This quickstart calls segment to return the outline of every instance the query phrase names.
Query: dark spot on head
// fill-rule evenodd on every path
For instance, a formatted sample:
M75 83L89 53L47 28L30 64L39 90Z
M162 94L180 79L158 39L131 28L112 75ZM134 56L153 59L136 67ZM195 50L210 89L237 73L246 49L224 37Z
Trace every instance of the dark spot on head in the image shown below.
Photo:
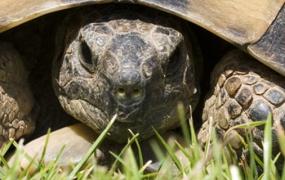
M112 30L107 26L105 25L101 25L95 24L95 32L102 34L112 34Z
M83 41L82 43L81 41L80 48L82 57L85 63L90 64L91 66L92 62L92 55L91 51L89 47L85 41Z
M158 27L157 29L156 27L156 32L168 35L170 34L168 30L166 28Z
M152 76L154 68L156 67L156 65L154 61L155 60L148 60L144 62L142 66L142 71L145 78L148 78Z

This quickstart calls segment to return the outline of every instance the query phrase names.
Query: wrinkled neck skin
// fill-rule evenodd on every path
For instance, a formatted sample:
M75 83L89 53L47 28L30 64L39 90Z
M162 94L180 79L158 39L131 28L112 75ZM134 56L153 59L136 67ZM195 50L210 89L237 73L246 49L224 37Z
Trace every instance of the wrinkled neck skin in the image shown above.
M120 9L111 10L103 8L95 12L87 11L71 15L63 23L64 29L58 34L64 38L63 50L58 47L61 51L55 60L54 77L54 87L60 102L65 111L76 119L91 127L95 132L102 132L112 117L117 114L117 119L110 132L109 138L117 142L125 142L129 136L128 128L135 133L139 133L141 138L147 138L153 135L153 128L163 131L179 126L176 109L178 103L182 102L187 110L189 106L195 107L197 101L198 89L194 75L194 61L192 55L192 45L187 35L188 28L185 24L170 16L150 11L146 12L139 8L126 10Z

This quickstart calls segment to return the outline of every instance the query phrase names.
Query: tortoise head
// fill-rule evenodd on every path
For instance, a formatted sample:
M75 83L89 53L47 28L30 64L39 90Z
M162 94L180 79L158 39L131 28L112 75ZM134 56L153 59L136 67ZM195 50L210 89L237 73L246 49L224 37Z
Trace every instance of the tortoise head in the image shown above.
M152 128L153 127L159 130L164 130L178 126L176 115L176 106L178 102L182 102L185 106L189 106L194 98L196 91L191 53L191 46L180 31L169 26L162 25L157 22L151 23L145 19L138 16L134 13L132 17L136 16L136 18L128 19L118 16L95 18L88 17L88 21L81 26L72 40L67 44L60 61L61 62L56 69L56 83L55 87L60 102L65 111L77 119L88 125L97 132L101 132L106 126L113 115L117 114L118 116L115 123L110 132L110 138L122 143L128 136L128 129L139 133L143 139L153 135Z

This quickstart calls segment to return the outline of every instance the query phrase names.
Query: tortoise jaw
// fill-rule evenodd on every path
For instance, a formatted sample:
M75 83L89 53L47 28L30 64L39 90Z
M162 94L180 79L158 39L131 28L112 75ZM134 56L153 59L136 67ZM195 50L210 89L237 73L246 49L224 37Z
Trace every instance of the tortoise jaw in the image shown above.
M138 107L140 106L136 106L134 107L126 109L128 108L119 108L117 111L118 117L117 121L123 123L136 123L138 122L136 117L139 113L140 108Z

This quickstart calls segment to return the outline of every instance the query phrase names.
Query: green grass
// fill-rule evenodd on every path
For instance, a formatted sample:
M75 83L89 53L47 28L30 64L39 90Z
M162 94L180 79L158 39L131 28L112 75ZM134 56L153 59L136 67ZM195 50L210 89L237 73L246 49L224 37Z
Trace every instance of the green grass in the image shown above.
M63 170L59 167L56 160L45 165L42 158L38 161L28 156L31 163L27 168L21 169L19 165L20 157L23 153L21 142L18 144L12 141L3 146L0 151L0 160L1 164L0 171L0 179L80 179L117 179L135 180L144 179L161 179L165 180L170 179L230 179L236 180L245 179L262 179L266 180L277 179L285 179L285 170L277 171L277 158L285 155L285 134L282 128L277 128L277 133L281 149L281 153L276 156L272 156L272 141L271 118L265 121L241 125L231 128L229 131L240 128L244 128L250 132L253 127L265 124L263 147L264 145L263 157L259 157L254 153L251 134L242 138L244 147L249 150L249 160L241 164L234 150L227 143L218 141L214 129L209 132L211 136L204 150L198 142L194 128L192 119L186 121L184 114L184 110L182 106L178 106L179 112L179 117L181 121L185 144L180 144L176 139L164 140L160 134L154 129L158 141L153 141L152 144L154 151L161 163L160 169L156 172L146 172L145 169L151 162L144 163L143 159L144 157L138 138L139 135L130 132L131 136L125 147L117 154L110 152L111 155L115 157L115 161L109 169L95 164L85 164L103 140L112 124L115 120L115 116L111 121L103 133L99 136L83 159L80 162L69 169ZM4 157L8 150L12 146L16 146L15 160L13 164L8 164ZM136 148L137 159L132 148ZM31 172L31 166L37 167ZM41 158L44 157L44 150ZM61 157L59 152L58 158Z

